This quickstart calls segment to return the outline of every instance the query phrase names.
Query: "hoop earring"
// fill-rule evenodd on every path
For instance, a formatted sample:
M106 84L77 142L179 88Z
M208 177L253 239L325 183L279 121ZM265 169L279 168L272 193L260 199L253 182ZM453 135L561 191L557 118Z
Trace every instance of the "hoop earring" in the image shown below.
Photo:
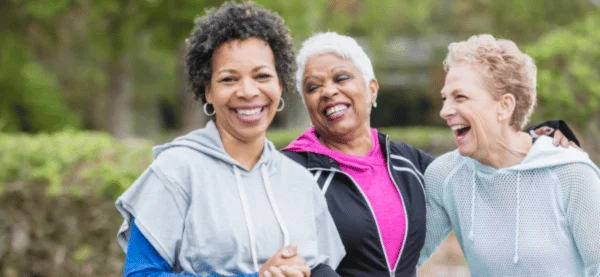
M282 97L280 100L280 104L278 106L276 111L279 112L280 112L284 109L285 105L284 99Z
M377 108L377 103L378 102L374 101L372 106L374 107L372 108Z
M210 117L211 116L215 115L216 112L213 105L207 102L203 106L203 110L206 115ZM213 109L212 113L209 113L207 107L209 106L207 105L211 105L212 107L212 111Z

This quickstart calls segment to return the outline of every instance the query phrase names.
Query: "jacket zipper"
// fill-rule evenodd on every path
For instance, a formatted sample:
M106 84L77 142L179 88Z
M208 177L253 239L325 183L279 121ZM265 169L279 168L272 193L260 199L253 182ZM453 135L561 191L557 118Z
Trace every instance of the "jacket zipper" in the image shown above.
M340 170L333 168L311 168L311 170L324 170L337 172L346 176L350 179L355 186L361 193L367 204L371 212L376 224L375 224L377 229L379 238L384 255L386 264L391 277L394 277L395 271L395 267L392 271L388 258L379 226L373 209L368 199L360 187L351 176L344 172ZM402 249L405 245L402 245L400 253L402 253ZM406 231L404 239L406 241ZM397 259L399 260L400 255ZM406 218L406 211L405 216ZM389 172L389 167L388 170ZM396 264L397 266L397 261Z
M386 135L386 156L388 175L389 173L390 178L394 184L396 188L401 199L404 211L405 223L405 232L403 242L396 262L392 271L390 271L390 276L393 277L395 276L395 273L404 249L408 233L409 222L408 219L408 214L406 208L404 199L398 185L396 183L391 173L390 166L390 156L389 141L389 137L390 136Z

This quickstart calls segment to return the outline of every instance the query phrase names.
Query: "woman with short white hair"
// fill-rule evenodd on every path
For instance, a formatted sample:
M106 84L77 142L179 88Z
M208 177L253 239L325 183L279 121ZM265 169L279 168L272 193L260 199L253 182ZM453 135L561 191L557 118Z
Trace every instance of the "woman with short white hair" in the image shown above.
M444 103L440 115L454 131L458 149L442 156L431 163L425 174L425 186L427 198L427 231L425 245L421 254L420 263L424 262L453 229L469 265L471 276L600 276L600 171L584 152L571 148L566 149L554 147L550 138L541 137L532 143L531 137L521 131L532 112L536 101L536 68L532 59L518 49L513 41L494 38L490 35L480 35L461 42L451 44L444 65L448 73L441 94Z

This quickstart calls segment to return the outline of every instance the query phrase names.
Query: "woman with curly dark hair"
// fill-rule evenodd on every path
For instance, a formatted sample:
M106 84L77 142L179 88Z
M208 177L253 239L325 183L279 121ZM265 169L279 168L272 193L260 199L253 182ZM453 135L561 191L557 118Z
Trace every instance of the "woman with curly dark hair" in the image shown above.
M280 16L263 8L250 3L226 3L197 20L196 26L188 40L187 67L192 91L204 104L203 111L212 118L205 128L194 131L167 144L154 147L154 162L117 201L116 206L125 219L118 233L119 242L126 252L125 276L174 276L179 273L207 276L262 276L267 277L338 276L334 271L345 252L323 196L312 175L302 167L278 152L265 137L266 131L276 112L284 108L282 92L293 88L295 67L293 47L289 31Z

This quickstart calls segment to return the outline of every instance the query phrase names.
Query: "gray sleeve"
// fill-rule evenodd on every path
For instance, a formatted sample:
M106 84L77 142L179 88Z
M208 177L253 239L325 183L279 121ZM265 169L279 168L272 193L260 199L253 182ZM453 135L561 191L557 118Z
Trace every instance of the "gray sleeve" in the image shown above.
M426 236L424 246L421 250L418 265L419 267L428 260L446 238L451 230L451 226L449 217L444 207L443 197L444 195L445 181L450 169L454 163L447 162L449 157L448 154L439 158L430 164L425 173L426 203Z
M144 236L167 262L173 268L176 263L184 227L185 214L189 205L189 197L181 188L166 177L158 168L152 166L146 170L116 202L116 207L124 219L117 235L119 244L126 253L127 249L132 218L135 218L136 225Z
M335 270L346 253L340 237L334 222L328 209L326 201L322 192L315 181L313 188L313 197L314 195L316 205L315 209L315 221L317 233L318 255L314 265L308 265L312 268L319 264L325 264Z
M565 211L570 226L570 230L584 265L586 276L600 276L600 233L598 230L600 227L600 178L596 170L589 165L581 164L575 164L560 168L557 172L563 188L563 200L565 204Z

